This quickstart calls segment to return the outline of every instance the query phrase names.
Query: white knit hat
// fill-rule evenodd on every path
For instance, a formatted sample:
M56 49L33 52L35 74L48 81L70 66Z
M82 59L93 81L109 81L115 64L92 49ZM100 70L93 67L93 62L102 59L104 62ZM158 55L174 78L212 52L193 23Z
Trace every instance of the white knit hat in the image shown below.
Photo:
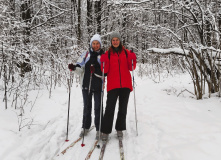
M99 42L101 46L99 47L102 48L102 44L100 35L98 34L96 34L91 38L90 43L91 48L92 46L92 42L95 40Z

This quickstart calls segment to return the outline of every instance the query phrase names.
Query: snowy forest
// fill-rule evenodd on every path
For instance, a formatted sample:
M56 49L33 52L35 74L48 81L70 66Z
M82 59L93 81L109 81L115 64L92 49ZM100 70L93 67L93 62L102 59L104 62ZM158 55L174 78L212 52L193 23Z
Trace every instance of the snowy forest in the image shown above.
M193 80L196 99L201 99L207 87L209 93L220 92L220 46L221 18L221 2L218 0L181 0L183 1L169 0L162 1L160 0L124 1L106 0L108 1L96 0L72 0L68 1L40 0L33 1L31 0L9 0L5 1L1 0L1 6L0 21L1 51L1 65L0 76L3 81L5 108L7 108L7 96L13 96L13 106L17 108L17 101L23 99L19 107L21 107L27 103L27 94L28 90L37 88L44 84L47 87L50 95L52 88L62 83L66 84L67 76L68 78L67 67L68 61L75 60L81 54L82 50L87 50L90 37L96 33L101 34L105 50L110 46L109 35L112 31L117 30L122 34L124 46L129 49L133 49L137 56L140 63L144 63L153 64L158 72L163 69L167 69L169 73L174 68L179 68L183 71L188 71ZM142 74L149 74L143 67Z
M51 99L54 90L62 86L66 92L70 91L71 84L79 85L79 78L69 71L68 66L69 63L75 63L82 52L88 50L91 37L97 33L101 35L104 50L106 51L110 46L110 34L114 31L119 31L122 37L123 45L129 50L133 50L137 57L137 66L136 75L140 78L147 77L156 84L160 84L166 77L174 77L179 74L187 73L190 77L192 90L184 89L179 93L186 92L192 95L195 102L202 100L205 94L210 99L214 93L219 100L221 96L221 0L0 0L0 94L0 98L3 103L2 109L6 112L9 108L14 110L17 119L18 131L22 131L23 128L34 126L35 122L34 118L25 116L25 112L32 112L35 108L36 103L41 96L40 91L46 89L47 93L46 99ZM49 158L35 158L40 160L51 159ZM128 145L128 151L134 151ZM131 159L138 159L132 155L131 155ZM45 156L51 152L45 151ZM178 159L173 155L171 156L176 160ZM144 156L139 155L142 160ZM25 156L31 158L31 155ZM162 158L154 158L157 159L166 159ZM44 126L46 127L50 121Z

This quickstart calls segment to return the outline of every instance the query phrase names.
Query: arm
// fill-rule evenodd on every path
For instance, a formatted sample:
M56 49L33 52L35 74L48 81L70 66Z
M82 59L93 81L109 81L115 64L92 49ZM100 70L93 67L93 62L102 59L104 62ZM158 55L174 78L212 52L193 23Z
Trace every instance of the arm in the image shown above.
M83 52L82 54L78 59L76 65L70 64L69 63L68 67L70 70L75 72L76 74L81 75L84 71L85 63L85 59L84 59L86 55L87 52Z
M128 59L127 57L128 63L128 68L131 72L132 70L132 60L133 62L133 70L135 70L136 66L136 56L134 52L132 51L127 52L128 54Z
M104 66L104 72L105 74L108 73L109 69L109 64L108 51L106 51L106 53L102 55L101 56L101 60L100 58L101 64L101 70L103 73L103 64Z

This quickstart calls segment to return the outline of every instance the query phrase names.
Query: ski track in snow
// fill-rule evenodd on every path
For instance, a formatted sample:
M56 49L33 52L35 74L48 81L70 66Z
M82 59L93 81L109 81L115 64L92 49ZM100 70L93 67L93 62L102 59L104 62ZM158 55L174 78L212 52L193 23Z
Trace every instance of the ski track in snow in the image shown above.
M220 98L214 97L202 100L195 100L192 95L186 92L177 97L178 93L185 88L191 91L193 88L189 75L180 75L166 79L161 83L155 83L147 77L140 78L136 76L136 102L138 125L138 136L136 136L136 128L133 92L131 92L128 108L127 123L127 129L124 133L123 145L124 147L124 155L126 160L212 160L219 160L221 156L221 115ZM70 148L64 155L56 156L73 141L77 139L81 129L83 106L81 89L74 84L71 93L71 101L69 127L69 142L65 142L66 137L68 96L67 90L61 87L52 92L52 98L48 99L47 92L44 92L31 113L36 125L31 126L31 129L24 128L19 133L15 124L16 118L12 109L5 110L1 109L0 114L1 119L11 123L7 125L1 120L0 136L0 142L2 142L2 147L0 150L0 160L81 160L85 159L95 139L95 128L85 137L84 143L87 145L81 147L82 140ZM113 129L104 154L104 160L120 159L119 144L114 127L116 122L114 121ZM100 149L95 148L91 160L98 159L100 153ZM106 103L106 98L104 98L104 108ZM116 106L115 119L116 119L117 108ZM92 123L94 116L92 115Z

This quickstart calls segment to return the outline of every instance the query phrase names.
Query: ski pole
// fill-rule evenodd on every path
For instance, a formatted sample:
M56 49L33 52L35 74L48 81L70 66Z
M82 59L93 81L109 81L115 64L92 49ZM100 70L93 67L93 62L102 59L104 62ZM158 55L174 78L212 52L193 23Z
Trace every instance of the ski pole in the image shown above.
M69 122L69 116L70 106L70 102L71 88L71 71L70 73L70 79L68 80L69 94L68 106L68 110L67 123L67 127L66 140L64 141L68 142L69 140L68 141L68 136Z
M92 77L93 72L91 70L90 76L89 87L88 94L90 94L91 85ZM90 65L93 66L93 64Z
M100 112L100 116L99 131L99 137L98 141L97 148L100 148L99 141L100 141L101 131L101 121L103 114L103 102L104 88L104 67L105 63L103 61L102 75L102 84L101 99Z
M135 113L135 117L136 127L137 137L138 135L137 122L137 118L136 107L136 103L135 90L135 85L134 74L134 70L133 59L132 61L132 72L133 82L133 86L134 92L133 90L134 94L134 101Z

